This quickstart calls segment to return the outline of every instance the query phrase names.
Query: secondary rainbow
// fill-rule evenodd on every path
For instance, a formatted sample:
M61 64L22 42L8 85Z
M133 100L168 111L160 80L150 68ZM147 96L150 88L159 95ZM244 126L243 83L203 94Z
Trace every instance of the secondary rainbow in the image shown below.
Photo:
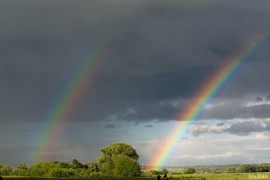
M205 108L222 90L230 81L244 66L249 60L251 60L254 56L261 48L270 37L267 35L262 35L251 38L249 42L236 54L227 59L224 64L213 73L198 90L193 97L192 100L180 114L176 119L180 121L184 121L182 125L178 126L173 129L168 137L169 141L167 143L163 144L159 151L154 156L149 163L149 165L152 165L159 169L166 165L174 151L178 143L187 133L190 126L197 120L203 112Z
M30 155L29 162L30 164L35 163L41 160L46 160L49 154L45 151L49 149L50 145L61 132L62 125L60 124L69 120L76 109L85 93L85 91L89 89L88 87L92 84L97 74L102 66L104 61L110 53L110 49L102 48L102 52L100 47L96 46L80 65L75 73L71 78L68 85L64 90L61 95L56 101L53 106L51 111L46 119L45 126L42 128L40 133L37 137L35 144L36 148Z

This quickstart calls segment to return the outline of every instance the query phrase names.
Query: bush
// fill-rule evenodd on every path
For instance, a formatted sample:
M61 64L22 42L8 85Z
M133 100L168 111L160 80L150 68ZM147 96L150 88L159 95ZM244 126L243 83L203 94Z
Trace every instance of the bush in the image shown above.
M28 174L27 175L27 170L21 169L17 167L18 168L13 169L11 173L10 174L10 175L19 176L27 176Z
M101 176L100 172L91 172L89 175L89 177L100 177Z
M65 174L65 173L62 169L56 168L52 169L51 169L48 174L49 177L66 177Z
M10 175L11 171L12 173L12 168L9 164L7 165L3 165L1 169L0 170L0 175L5 176Z
M42 161L32 166L28 169L28 172L30 176L48 176L49 173L51 169L55 168L54 165L54 163L49 161Z
M228 173L235 173L236 172L236 168L232 167L228 167L226 171Z

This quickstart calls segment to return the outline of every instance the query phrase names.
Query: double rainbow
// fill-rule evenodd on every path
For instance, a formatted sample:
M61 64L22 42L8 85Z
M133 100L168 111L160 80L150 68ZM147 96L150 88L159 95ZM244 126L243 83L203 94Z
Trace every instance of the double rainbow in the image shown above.
M261 48L270 37L267 35L262 35L252 38L241 51L227 59L224 64L205 81L205 82L194 95L191 102L188 105L176 119L180 121L184 121L184 124L173 129L167 139L172 139L175 141L169 141L163 145L160 149L151 160L148 164L160 168L168 163L178 143L187 133L190 126L197 120L203 112L206 106L214 99L239 71L243 68L246 63L254 57L254 56Z

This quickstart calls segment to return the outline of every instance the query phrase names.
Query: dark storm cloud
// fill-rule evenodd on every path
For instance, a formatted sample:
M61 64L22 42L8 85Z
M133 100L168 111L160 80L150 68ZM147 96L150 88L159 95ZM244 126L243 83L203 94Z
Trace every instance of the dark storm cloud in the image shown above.
M164 121L175 119L184 108L191 97L211 73L223 64L227 58L243 47L251 36L270 31L270 22L269 1L260 1L256 3L252 1L183 1L125 1L121 0L111 1L0 1L0 81L1 85L0 94L0 107L1 121L41 121L45 119L53 108L57 99L65 90L76 69L96 45L100 44L101 48L98 53L103 53L108 45L112 52L98 72L83 99L79 104L71 120L77 121L128 120L138 122L156 119ZM268 70L270 63L267 59L269 43L266 43L259 53L233 80L219 96L226 98L233 98L252 93L269 93ZM211 119L215 118L230 119L237 117L269 117L268 104L255 107L245 107L239 102L228 106L207 111L205 117Z

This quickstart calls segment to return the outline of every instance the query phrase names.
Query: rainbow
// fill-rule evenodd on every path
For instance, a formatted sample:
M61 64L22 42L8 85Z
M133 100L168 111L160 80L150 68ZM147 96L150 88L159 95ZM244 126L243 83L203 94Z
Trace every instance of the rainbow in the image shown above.
M110 49L103 49L101 52L100 49L97 45L91 52L90 55L85 58L76 71L70 80L68 86L64 90L61 95L56 101L46 120L45 125L37 138L35 142L36 148L30 155L28 164L32 164L42 160L46 160L49 154L43 153L50 148L50 144L55 140L53 139L61 133L62 127L62 122L67 122L75 111L83 97L90 84L92 84L95 79L94 77L98 74L103 63L110 53Z
M164 144L151 160L149 165L152 165L158 169L167 164L176 147L178 143L187 133L190 127L195 121L199 119L205 108L224 88L232 79L244 66L247 62L253 58L258 51L262 48L265 43L270 37L267 35L262 35L251 38L250 40L243 49L236 54L227 59L224 64L213 73L198 90L193 97L192 100L182 112L176 119L180 121L184 121L181 126L177 126L173 129L167 139L172 139L172 141L168 141Z

